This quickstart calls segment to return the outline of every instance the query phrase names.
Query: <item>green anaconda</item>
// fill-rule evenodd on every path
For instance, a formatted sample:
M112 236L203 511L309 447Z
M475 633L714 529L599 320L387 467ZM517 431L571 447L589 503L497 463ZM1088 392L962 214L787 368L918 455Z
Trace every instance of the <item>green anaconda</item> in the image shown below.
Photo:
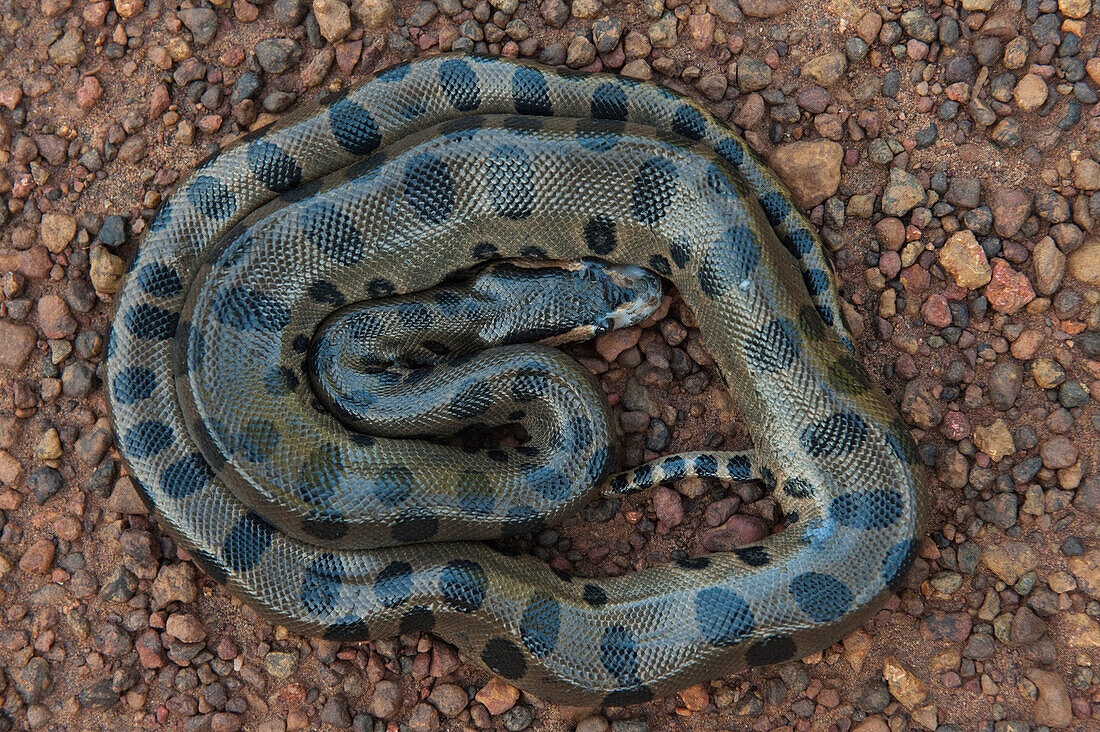
M164 201L143 240L120 298L107 354L109 400L122 454L158 521L210 575L267 617L295 632L352 641L426 630L456 645L464 656L542 698L573 704L632 704L748 667L801 657L828 646L867 620L889 596L914 556L925 526L927 479L904 424L854 356L823 246L780 182L733 133L694 103L657 85L613 76L570 73L505 59L442 55L400 65L250 135L205 162ZM490 333L473 322L493 289L458 277L493 259L497 277L545 260L593 270L605 307L631 310L653 295L638 268L671 281L694 312L700 333L755 440L752 452L671 455L613 478L615 432L602 391L585 369L547 343L576 328L600 333L617 318L553 326L569 309L534 296L504 309L510 330ZM508 554L481 540L538 529L582 504L597 491L624 493L688 475L763 482L774 491L788 525L757 544L601 580L564 576L533 557ZM510 448L470 448L431 436L517 422L531 438ZM445 334L457 326L487 348L473 352ZM533 325L525 310L558 308Z

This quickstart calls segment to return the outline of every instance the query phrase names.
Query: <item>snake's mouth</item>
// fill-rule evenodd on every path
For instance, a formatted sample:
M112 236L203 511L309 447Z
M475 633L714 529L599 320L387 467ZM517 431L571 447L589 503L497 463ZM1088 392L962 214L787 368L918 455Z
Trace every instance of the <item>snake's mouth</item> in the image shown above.
M657 310L662 298L663 292L660 280L647 270L631 265L616 265L607 267L608 280L621 291L623 298L620 304L608 314L613 329L627 327L645 320Z

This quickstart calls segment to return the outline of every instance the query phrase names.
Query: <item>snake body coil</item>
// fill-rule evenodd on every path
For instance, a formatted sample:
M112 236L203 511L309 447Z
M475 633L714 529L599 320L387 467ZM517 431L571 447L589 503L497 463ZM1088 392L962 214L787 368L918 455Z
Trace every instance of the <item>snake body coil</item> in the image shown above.
M401 65L241 141L202 165L162 206L146 235L124 288L108 347L108 394L122 454L160 522L208 573L273 621L302 633L355 641L426 629L459 647L465 656L541 697L571 704L638 702L743 668L798 658L830 645L874 613L909 566L925 526L926 480L907 430L854 357L822 245L779 182L735 135L696 105L655 85L607 76L569 74L518 61L447 55ZM675 455L611 480L607 491L626 492L685 475L762 480L775 491L789 526L755 545L598 581L560 576L535 558L504 555L470 540L533 530L575 506L608 479L613 431L601 392L584 370L551 348L503 343L479 355L452 357L446 344L420 337L412 347L438 357L399 367L366 351L345 359L313 335L335 309L371 299L411 333L463 317L450 297L406 298L491 258L573 260L589 257L646 268L671 280L695 312L702 336L755 438L753 453ZM466 451L420 438L427 433L519 420L532 438L516 449ZM317 368L357 362L359 387L343 389L355 409L316 396ZM368 313L345 324L352 345L387 334ZM429 392L442 401L428 403L407 395ZM365 420L366 435L343 426Z

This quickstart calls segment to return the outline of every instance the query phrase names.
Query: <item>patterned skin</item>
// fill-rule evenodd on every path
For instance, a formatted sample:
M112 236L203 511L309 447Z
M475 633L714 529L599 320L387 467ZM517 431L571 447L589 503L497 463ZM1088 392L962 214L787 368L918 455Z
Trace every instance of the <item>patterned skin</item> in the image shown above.
M163 205L143 242L124 290L108 348L108 390L121 451L158 520L208 573L273 621L301 633L354 641L425 629L456 645L466 657L542 698L573 704L633 704L744 668L795 659L828 646L867 620L885 601L911 562L925 527L927 477L897 413L854 357L823 247L780 183L736 136L690 101L654 85L614 77L567 74L523 62L445 55L401 65L248 137L202 165ZM447 298L417 302L404 296L446 282L451 274L495 258L574 260L589 257L648 269L672 281L696 314L702 335L754 438L753 452L672 455L609 480L614 435L601 392L582 368L556 350L537 345L500 345L479 354L401 369L364 348L355 396L365 415L383 389L399 384L413 390L385 397L401 416L373 435L353 432L316 395L309 365L338 360L314 335L336 308L362 300L397 309L411 334L454 308ZM598 490L620 494L686 475L762 480L775 491L788 527L754 545L599 581L560 576L533 557L508 556L466 537L465 521L481 522L476 537L532 531ZM417 438L423 433L517 420L524 423L533 439L515 450L466 451ZM415 397L426 382L439 402Z

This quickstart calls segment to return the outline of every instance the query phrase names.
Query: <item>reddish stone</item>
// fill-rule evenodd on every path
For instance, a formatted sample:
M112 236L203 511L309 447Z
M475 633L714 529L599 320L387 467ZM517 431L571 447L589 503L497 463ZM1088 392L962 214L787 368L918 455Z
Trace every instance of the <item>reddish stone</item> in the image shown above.
M922 307L921 312L923 320L930 325L939 328L945 328L951 324L951 312L948 306L947 299L941 294L932 294L925 301Z
M1027 277L1014 269L1004 259L994 258L993 263L992 281L986 286L985 294L991 306L998 312L1005 314L1012 314L1018 311L1035 298L1035 293Z

